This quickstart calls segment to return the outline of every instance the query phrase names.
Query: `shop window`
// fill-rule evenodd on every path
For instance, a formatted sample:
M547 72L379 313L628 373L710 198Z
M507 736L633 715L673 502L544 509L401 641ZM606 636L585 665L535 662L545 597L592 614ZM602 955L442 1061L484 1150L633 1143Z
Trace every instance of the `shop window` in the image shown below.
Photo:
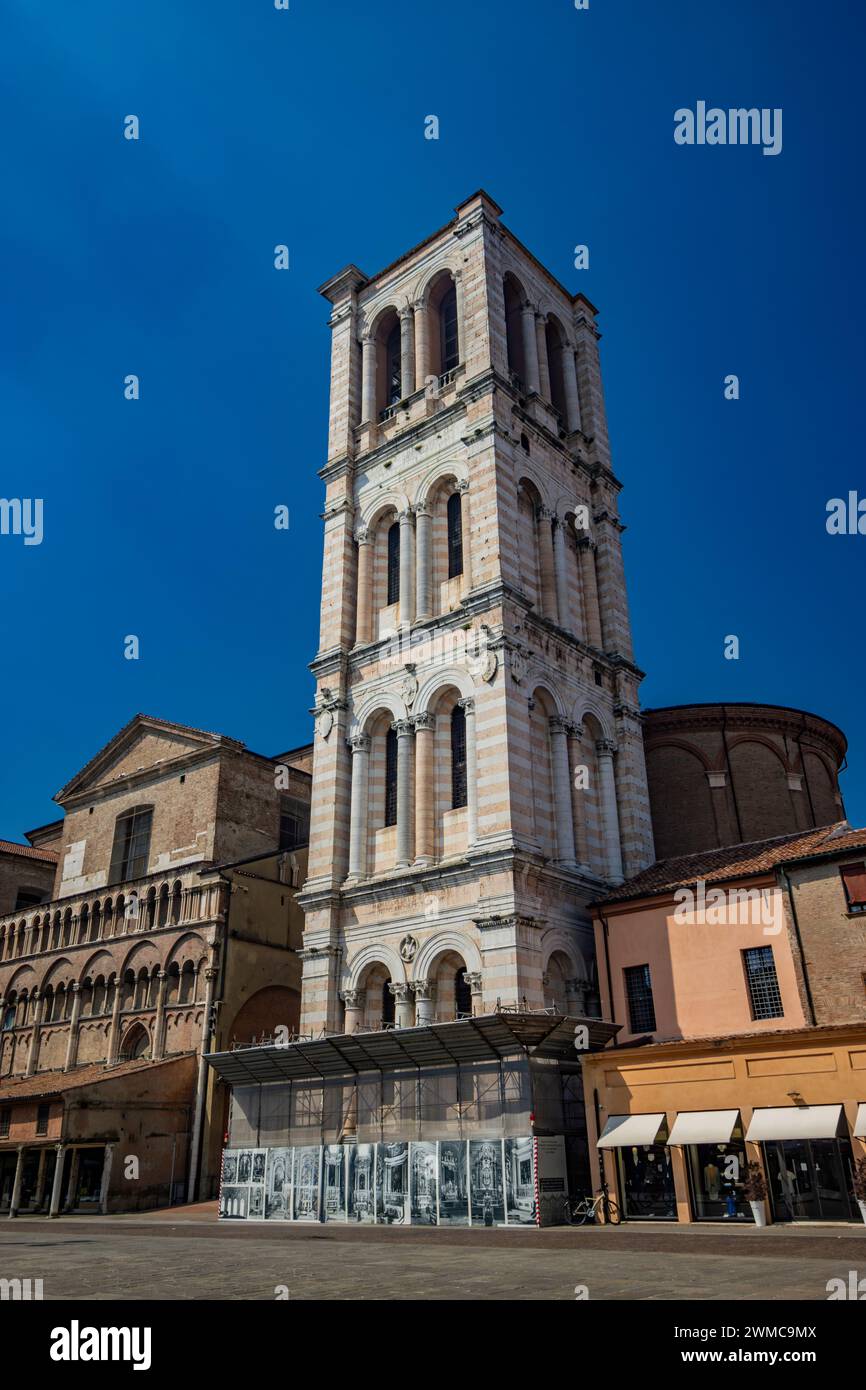
M656 1022L649 965L643 964L638 966L629 967L624 970L626 992L631 1032L636 1034L655 1032Z
M853 913L866 912L866 863L861 862L840 867L840 874L846 895L848 910Z
M744 964L753 1019L760 1020L780 1017L784 1014L772 948L767 946L748 949L743 952Z

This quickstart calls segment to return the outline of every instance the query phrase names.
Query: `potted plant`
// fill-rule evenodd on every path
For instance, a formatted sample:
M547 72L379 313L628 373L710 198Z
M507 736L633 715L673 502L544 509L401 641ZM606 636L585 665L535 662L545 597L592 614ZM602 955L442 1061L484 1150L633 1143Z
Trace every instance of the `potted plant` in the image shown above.
M748 1167L748 1173L744 1183L743 1194L750 1205L756 1227L766 1227L766 1186L761 1166L756 1162L749 1162Z
M854 1167L853 1184L853 1189L864 1223L866 1223L866 1157L857 1160Z

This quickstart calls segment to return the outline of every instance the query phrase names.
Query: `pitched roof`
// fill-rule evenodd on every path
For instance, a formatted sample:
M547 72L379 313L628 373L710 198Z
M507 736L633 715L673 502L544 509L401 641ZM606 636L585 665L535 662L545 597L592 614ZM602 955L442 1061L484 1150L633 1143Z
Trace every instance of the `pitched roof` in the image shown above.
M0 853L11 854L25 858L38 860L50 864L56 864L59 856L57 851L42 849L27 845L0 839Z
M88 774L97 769L118 749L137 727L154 728L179 734L195 741L200 740L204 745L225 746L239 750L246 749L243 742L221 734L200 730L190 726L138 713L123 726L55 795L54 799L60 801L87 778Z
M156 1061L148 1059L135 1059L109 1067L104 1063L88 1064L68 1072L58 1071L41 1072L29 1077L5 1077L0 1084L0 1102L7 1103L40 1096L50 1096L70 1091L82 1086L94 1084L172 1063L192 1053L183 1053Z
M626 881L609 894L596 900L596 905L603 906L638 898L664 895L700 880L716 882L766 874L780 865L813 858L828 857L866 848L866 829L852 829L845 820L833 825L764 840L734 845L659 861Z

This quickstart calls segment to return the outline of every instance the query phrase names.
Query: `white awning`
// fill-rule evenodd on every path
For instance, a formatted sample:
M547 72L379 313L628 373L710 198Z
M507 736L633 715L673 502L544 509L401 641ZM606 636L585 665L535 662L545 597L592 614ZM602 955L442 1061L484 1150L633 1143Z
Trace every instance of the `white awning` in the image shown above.
M665 1112L652 1114L626 1115L614 1115L609 1117L598 1143L598 1148L610 1148L649 1145L655 1143L659 1131L665 1120Z
M674 1122L668 1142L672 1145L680 1145L726 1143L730 1141L733 1130L739 1117L739 1111L735 1109L691 1112L680 1112Z
M860 1103L853 1130L853 1136L860 1138L866 1138L866 1103Z
M751 1142L793 1139L831 1139L837 1137L842 1111L842 1104L832 1105L804 1106L793 1105L777 1108L755 1109L745 1138Z

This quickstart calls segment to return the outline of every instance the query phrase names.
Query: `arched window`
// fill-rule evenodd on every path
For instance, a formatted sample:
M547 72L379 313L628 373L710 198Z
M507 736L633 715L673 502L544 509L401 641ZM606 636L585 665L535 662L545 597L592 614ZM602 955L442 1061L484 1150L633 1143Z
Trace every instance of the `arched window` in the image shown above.
M131 808L118 817L116 822L109 877L109 883L113 884L142 877L146 874L149 855L153 809L150 805Z
M385 749L385 826L397 825L397 738L396 731L389 727L386 734Z
M452 786L452 810L467 805L466 724L464 709L458 704L454 708L451 715L451 764Z
M386 341L385 350L386 386L386 406L390 407L402 400L401 347L401 328L398 320L395 324Z
M400 595L400 529L399 522L394 522L389 528L387 538L387 605L398 602Z
M383 984L382 989L382 1022L383 1026L393 1025L395 1021L395 997L390 988L390 981L386 980Z
M465 967L461 967L455 974L454 988L455 1006L455 1015L472 1015L472 1000L471 989L466 977L467 973Z
M182 888L181 884L178 880L173 886L171 900L171 924L180 924L182 909Z
M441 370L443 374L455 369L459 363L459 344L456 288L452 285L442 297L439 310L439 324L441 351Z
M449 496L447 506L448 575L449 579L463 574L463 540L461 495L456 492Z
M195 969L191 960L184 963L180 977L179 1002L184 1003L190 1002L194 999L195 991Z

